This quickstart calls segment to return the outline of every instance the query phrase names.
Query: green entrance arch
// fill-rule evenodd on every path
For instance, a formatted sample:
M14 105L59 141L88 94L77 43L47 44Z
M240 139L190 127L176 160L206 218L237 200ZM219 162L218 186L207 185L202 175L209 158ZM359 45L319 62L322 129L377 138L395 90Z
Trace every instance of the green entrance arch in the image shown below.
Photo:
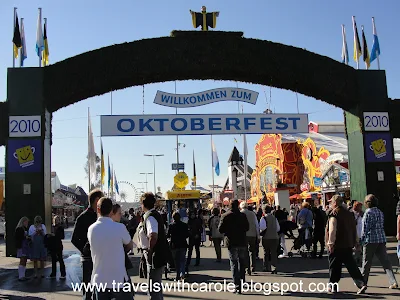
M392 234L396 231L394 211L397 199L397 190L392 141L386 145L391 154L384 162L368 160L367 151L370 137L364 131L363 112L392 112L395 104L388 98L385 71L357 70L329 58L298 48L267 41L244 38L242 32L221 32L173 31L169 37L148 39L110 46L82 54L43 68L9 68L8 73L7 102L0 104L0 145L6 145L6 197L7 235L11 236L20 217L26 215L31 218L37 214L46 216L46 225L50 223L51 201L50 176L51 140L51 113L79 101L115 90L151 83L179 80L227 80L247 82L291 90L326 102L341 108L345 111L346 132L349 143L349 161L351 176L351 198L361 201L367 193L375 193L381 200L381 206L385 214L387 234ZM10 168L9 163L14 154L11 145L28 143L40 143L35 154L41 166L35 173L16 172ZM34 137L18 136L9 137L9 116L40 116L42 127L39 135ZM391 131L381 133L390 138L400 135L393 121ZM15 255L13 241L7 241L7 255ZM384 181L378 180L378 172L384 172ZM397 116L391 113L390 119ZM25 188L30 187L29 194Z

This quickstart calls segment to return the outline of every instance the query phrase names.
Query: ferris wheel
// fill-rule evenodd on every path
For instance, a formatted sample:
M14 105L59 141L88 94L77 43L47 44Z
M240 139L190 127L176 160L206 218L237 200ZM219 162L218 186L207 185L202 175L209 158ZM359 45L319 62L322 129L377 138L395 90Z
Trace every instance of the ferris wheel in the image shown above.
M135 187L134 185L129 182L125 181L118 181L118 183L120 191L119 195L117 195L117 200L128 203L139 202L140 198L140 190Z

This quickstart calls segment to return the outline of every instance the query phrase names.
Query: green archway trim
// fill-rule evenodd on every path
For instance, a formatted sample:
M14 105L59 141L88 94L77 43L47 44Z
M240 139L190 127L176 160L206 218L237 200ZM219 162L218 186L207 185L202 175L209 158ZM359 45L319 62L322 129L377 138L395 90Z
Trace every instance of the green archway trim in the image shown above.
M65 60L45 68L45 93L46 105L51 112L88 98L104 94L111 91L145 84L178 80L230 80L271 86L294 91L318 99L347 110L357 102L356 89L356 73L354 69L327 57L315 54L303 49L267 41L243 38L240 33L214 32L174 31L171 37L147 39L115 45L88 52Z

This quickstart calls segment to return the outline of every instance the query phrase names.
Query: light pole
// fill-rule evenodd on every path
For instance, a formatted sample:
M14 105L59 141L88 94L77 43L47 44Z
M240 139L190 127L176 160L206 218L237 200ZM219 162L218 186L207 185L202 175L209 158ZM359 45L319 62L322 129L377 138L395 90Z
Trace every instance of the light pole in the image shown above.
M161 157L165 155L163 154L144 154L144 156L148 157L152 157L153 159L153 175L154 191L154 192L155 197L157 193L156 188L156 172L155 161L155 157Z
M144 188L144 184L148 185L147 184L147 180L146 182L137 182L142 185L142 195L144 192L143 193Z
M148 190L147 183L148 183L147 179L147 175L150 175L154 173L140 173L141 175L145 175L146 181L145 180L146 186L146 192L148 192Z

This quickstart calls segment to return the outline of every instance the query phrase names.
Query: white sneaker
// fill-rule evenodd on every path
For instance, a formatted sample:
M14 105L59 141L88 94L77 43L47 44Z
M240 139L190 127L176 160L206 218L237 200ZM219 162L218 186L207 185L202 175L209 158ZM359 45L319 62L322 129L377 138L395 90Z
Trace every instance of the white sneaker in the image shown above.
M285 258L289 256L286 254L282 254L277 257L279 258Z

